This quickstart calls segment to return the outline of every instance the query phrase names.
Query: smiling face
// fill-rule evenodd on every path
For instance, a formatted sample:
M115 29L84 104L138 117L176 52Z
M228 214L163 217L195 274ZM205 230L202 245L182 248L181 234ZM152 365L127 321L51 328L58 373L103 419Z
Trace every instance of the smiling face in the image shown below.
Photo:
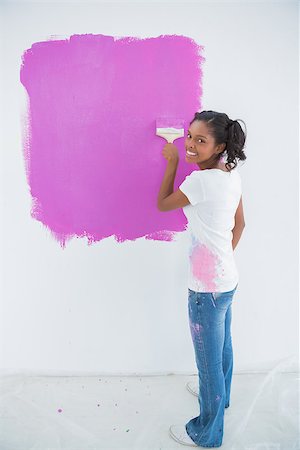
M186 162L197 164L201 170L215 168L220 168L224 165L217 159L219 153L223 151L226 146L225 142L216 146L213 136L209 133L209 129L204 121L195 120L189 127L185 140L186 156Z

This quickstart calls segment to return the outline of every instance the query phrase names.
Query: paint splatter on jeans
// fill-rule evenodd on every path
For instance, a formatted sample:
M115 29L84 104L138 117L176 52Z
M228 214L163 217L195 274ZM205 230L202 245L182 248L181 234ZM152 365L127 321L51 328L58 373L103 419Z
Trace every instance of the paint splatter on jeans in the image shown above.
M205 447L218 447L222 445L225 407L229 407L233 364L233 356L231 334L231 306L234 294L238 285L231 291L219 293L215 292L198 292L188 289L188 306L190 327L195 353L195 358L198 370L199 386L198 402L200 407L200 414L186 423L186 432L197 445Z

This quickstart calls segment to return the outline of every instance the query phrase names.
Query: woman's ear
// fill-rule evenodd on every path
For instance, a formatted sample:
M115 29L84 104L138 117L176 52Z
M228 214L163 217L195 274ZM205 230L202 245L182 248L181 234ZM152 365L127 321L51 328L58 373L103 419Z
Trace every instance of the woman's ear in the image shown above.
M219 144L219 146L218 146L220 150L220 152L221 154L226 147L226 143L221 143L223 144Z

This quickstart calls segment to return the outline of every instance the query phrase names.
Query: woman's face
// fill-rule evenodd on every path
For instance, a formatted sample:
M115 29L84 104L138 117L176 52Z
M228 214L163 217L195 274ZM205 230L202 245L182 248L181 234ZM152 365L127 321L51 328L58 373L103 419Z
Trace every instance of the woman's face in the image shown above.
M193 163L198 165L202 169L213 168L218 166L217 155L224 150L226 144L221 144L216 147L214 139L209 133L206 123L203 121L196 120L190 125L186 135L185 143L186 153L186 161L189 163Z

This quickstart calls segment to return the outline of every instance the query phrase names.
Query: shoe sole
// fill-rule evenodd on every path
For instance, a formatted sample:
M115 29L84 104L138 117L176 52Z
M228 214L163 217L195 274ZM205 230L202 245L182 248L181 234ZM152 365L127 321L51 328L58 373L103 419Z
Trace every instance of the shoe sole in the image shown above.
M195 442L194 444L192 443L188 443L181 441L183 440L178 439L178 438L172 431L171 426L169 429L169 435L177 442L183 445L191 447L198 447L198 446Z

